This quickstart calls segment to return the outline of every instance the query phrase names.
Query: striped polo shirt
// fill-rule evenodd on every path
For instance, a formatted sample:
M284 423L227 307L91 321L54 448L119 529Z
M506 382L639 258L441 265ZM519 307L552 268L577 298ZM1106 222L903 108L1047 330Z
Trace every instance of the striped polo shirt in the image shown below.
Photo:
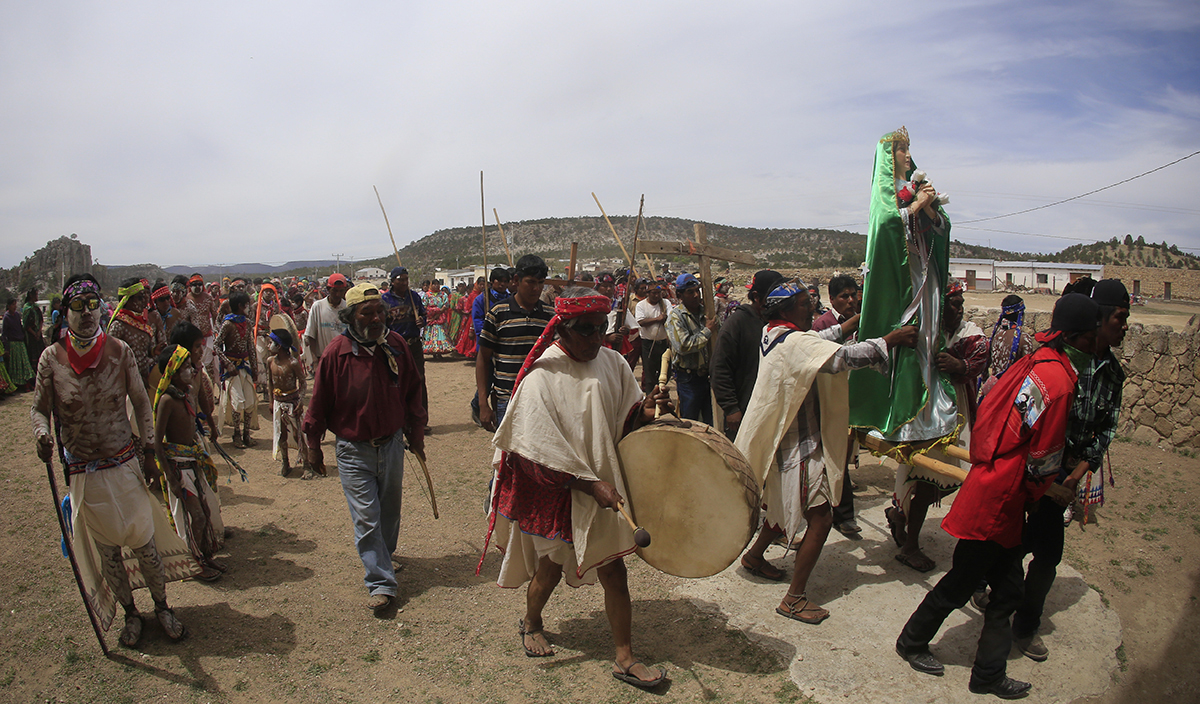
M492 386L500 400L506 400L510 397L517 376L529 352L535 344L553 315L552 308L538 300L533 309L527 310L521 307L514 296L492 306L485 317L483 328L477 343L492 350L493 371Z

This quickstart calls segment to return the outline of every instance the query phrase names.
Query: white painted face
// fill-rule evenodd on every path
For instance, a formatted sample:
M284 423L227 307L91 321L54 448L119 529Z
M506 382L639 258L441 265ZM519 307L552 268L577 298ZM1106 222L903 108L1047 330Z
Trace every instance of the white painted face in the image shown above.
M72 299L67 309L67 323L70 330L76 337L89 338L95 335L99 327L102 303L97 295L93 293L87 293ZM79 312L72 306L78 306L77 301L84 304ZM91 305L95 305L92 301L97 302L101 305L92 310Z

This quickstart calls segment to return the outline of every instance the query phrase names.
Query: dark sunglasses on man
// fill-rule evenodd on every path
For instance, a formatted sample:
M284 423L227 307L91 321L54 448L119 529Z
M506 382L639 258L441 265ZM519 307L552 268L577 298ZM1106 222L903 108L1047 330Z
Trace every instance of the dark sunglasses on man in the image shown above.
M590 337L599 333L603 333L607 328L607 324L602 324L598 325L589 323L573 322L574 321L564 324L575 334L581 337Z
M101 302L99 298L73 298L68 305L69 309L76 312L81 312L86 308L91 311L97 310L100 306Z

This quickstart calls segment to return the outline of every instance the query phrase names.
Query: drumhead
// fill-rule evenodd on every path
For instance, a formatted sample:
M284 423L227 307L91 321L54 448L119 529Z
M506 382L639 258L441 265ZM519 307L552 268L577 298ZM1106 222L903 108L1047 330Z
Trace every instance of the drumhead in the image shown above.
M636 552L650 565L666 573L687 578L707 577L723 571L739 557L758 527L761 493L745 459L724 435L703 423L688 421L689 427L672 424L655 423L627 435L618 445L626 489L628 507L636 523L651 533L651 545Z

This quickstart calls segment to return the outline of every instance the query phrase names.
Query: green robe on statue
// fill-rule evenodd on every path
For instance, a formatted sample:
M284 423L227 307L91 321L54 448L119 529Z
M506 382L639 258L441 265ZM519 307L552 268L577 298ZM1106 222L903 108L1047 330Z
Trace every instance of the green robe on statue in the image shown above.
M933 222L923 213L911 215L897 203L893 141L908 142L905 128L885 135L876 146L867 243L863 299L858 339L877 338L904 324L913 324L919 327L917 348L894 348L890 377L866 369L850 372L850 422L853 427L877 431L890 441L904 443L949 436L958 431L954 391L949 379L943 377L933 361L942 346L940 331L943 293L948 277L948 250L950 222L939 205L940 222ZM914 165L900 177L910 179Z

